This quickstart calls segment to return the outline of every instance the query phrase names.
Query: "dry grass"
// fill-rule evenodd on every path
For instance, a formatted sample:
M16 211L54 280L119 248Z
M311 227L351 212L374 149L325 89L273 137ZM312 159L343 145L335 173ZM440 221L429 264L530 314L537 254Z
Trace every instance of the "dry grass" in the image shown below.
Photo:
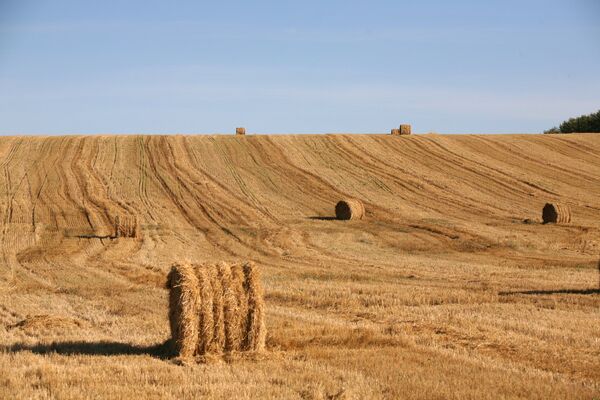
M399 140L389 135L253 136L251 142L233 137L179 136L5 137L0 140L0 214L0 398L30 399L129 398L230 398L585 399L600 397L600 292L597 285L600 240L600 135L411 135ZM172 265L180 259L193 264L248 259L261 266L267 351L256 357L252 352L230 353L204 364L174 365L166 342L171 336L167 313L170 295L163 282ZM112 240L94 236L63 236L61 232L110 226L106 210L125 210L138 217L141 240ZM329 220L333 199L359 198L369 205L369 217L355 224ZM571 224L522 223L524 219L539 220L539 212L549 197L571 205ZM201 301L198 316L202 352L207 353L215 335L214 304ZM201 297L207 297L216 273L196 273ZM242 298L241 271L231 270L235 299ZM224 296L221 307L235 308L230 296ZM223 332L223 344L237 340ZM235 303L242 315L246 302Z

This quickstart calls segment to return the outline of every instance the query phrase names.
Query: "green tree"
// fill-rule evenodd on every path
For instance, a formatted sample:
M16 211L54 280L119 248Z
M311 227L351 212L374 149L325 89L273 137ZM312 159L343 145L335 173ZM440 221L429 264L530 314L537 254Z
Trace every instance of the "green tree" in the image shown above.
M575 118L570 118L569 120L562 122L558 128L555 127L551 129L544 132L545 133L562 133L585 132L591 132L600 133L600 109L598 112L587 115L583 115Z

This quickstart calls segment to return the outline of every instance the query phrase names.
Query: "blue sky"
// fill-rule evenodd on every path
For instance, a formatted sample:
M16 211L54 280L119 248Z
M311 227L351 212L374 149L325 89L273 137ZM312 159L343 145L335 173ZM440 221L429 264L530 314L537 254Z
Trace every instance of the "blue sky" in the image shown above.
M463 133L537 133L567 118L600 110L600 2L596 0L414 1L228 1L0 0L0 134L145 133L203 133L232 132L237 125L258 133L385 132L401 123L411 123L416 132Z

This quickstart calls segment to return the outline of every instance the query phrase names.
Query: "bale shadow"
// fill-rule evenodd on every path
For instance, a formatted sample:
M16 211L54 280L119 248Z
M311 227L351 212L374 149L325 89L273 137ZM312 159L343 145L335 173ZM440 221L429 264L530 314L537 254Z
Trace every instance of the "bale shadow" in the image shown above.
M502 296L521 294L528 295L538 295L561 294L581 294L585 295L594 294L600 294L600 289L557 289L553 290L539 290L517 291L504 291L497 293Z
M333 216L311 216L306 218L313 220L322 220L326 221L337 220L337 217Z
M37 354L84 355L111 356L126 355L148 355L160 359L165 360L174 356L173 347L170 340L153 345L148 346L144 346L112 341L100 341L94 342L76 341L54 342L46 344L38 344L30 345L18 343L13 345L0 347L0 352L21 352L28 351Z

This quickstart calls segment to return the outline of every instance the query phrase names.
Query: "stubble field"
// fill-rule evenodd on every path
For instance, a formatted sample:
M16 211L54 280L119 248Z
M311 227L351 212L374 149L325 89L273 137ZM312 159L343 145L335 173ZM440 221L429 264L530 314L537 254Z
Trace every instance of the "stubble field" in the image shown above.
M405 137L374 135L8 137L0 139L0 398L76 399L81 398L288 398L321 399L405 398L409 399L590 398L600 397L600 300L598 262L600 255L600 135L417 135ZM164 343L169 337L165 280L171 264L180 261L252 260L262 268L268 331L266 354L187 366L172 364ZM574 218L570 225L541 225L541 208L549 200L570 203ZM365 220L339 221L332 219L336 201L350 196L363 200L367 211ZM114 217L137 219L141 238L111 238Z

